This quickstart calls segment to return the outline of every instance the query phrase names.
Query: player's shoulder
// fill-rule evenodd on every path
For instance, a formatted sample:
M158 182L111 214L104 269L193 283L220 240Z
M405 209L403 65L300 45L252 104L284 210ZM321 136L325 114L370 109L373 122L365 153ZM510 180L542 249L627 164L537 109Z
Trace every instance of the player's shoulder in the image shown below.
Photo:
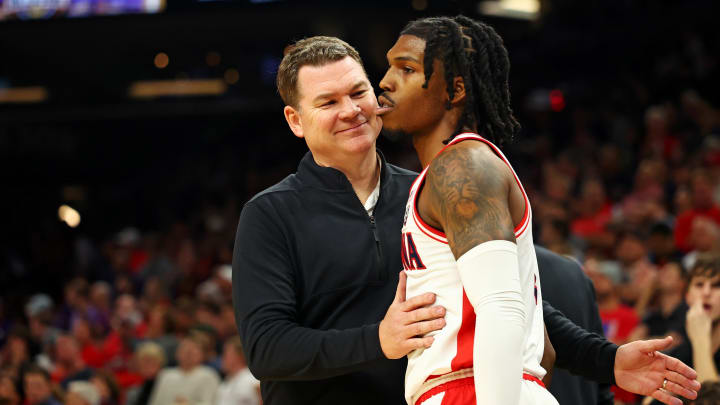
M437 156L433 160L428 168L427 181L431 182L436 181L445 182L449 179L457 180L466 179L471 182L489 185L496 183L504 184L507 170L503 161L485 142L478 142L464 141L452 144L447 147Z

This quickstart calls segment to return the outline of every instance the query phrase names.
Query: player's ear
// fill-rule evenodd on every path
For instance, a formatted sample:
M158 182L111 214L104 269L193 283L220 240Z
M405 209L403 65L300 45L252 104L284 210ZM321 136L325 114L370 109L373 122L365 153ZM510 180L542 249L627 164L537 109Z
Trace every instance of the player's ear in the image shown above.
M456 76L453 80L453 88L454 92L453 97L449 102L452 106L456 106L464 102L466 97L465 87L464 82L462 76Z
M291 106L286 105L284 108L284 115L287 122L290 128L297 138L303 138L304 134L302 126L301 118L298 110Z

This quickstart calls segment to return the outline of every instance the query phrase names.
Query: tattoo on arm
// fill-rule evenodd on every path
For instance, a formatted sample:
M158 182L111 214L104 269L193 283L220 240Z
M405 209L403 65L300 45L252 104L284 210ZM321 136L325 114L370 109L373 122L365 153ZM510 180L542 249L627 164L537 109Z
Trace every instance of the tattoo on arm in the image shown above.
M436 219L442 226L454 255L458 258L477 245L492 240L507 240L515 243L514 230L508 204L509 189L505 175L498 163L503 163L489 152L475 147L468 147L463 144L448 149L431 163L426 180L426 189L429 194L430 210Z

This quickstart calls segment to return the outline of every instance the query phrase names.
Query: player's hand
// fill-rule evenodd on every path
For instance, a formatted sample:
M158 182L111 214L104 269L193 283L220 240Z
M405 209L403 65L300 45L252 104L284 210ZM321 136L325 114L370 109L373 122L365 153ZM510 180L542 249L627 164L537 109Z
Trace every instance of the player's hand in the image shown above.
M682 405L682 401L670 394L679 395L689 399L695 399L700 386L696 372L679 360L659 352L668 348L672 344L673 338L669 336L663 339L643 340L628 343L621 346L617 351L614 368L616 383L620 388L633 393L652 397L663 403L670 405ZM663 389L664 380L668 381Z
M381 347L385 356L390 359L396 359L404 356L413 350L430 347L433 342L434 338L430 336L422 337L429 332L438 330L445 326L445 309L440 306L431 306L435 300L435 294L427 293L406 300L405 293L407 276L403 270L399 276L399 280L396 295L384 318L379 325L379 335Z
M701 300L698 300L688 311L686 317L686 331L691 342L695 346L699 343L704 341L709 343L711 335L712 321L709 315L704 309L703 304Z

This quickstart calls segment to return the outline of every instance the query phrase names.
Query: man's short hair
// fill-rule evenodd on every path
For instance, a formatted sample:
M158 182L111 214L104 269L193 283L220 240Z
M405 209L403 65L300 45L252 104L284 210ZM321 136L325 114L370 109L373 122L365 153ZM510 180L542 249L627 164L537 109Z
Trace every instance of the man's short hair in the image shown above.
M716 254L705 254L703 255L699 255L697 259L691 268L687 275L688 283L695 277L702 277L713 278L720 275L720 255Z
M300 68L307 65L314 66L321 66L350 57L363 67L363 63L357 51L347 43L338 38L325 36L316 36L300 40L286 48L285 54L278 68L276 85L279 93L286 105L296 107L299 99L298 82L298 75Z

